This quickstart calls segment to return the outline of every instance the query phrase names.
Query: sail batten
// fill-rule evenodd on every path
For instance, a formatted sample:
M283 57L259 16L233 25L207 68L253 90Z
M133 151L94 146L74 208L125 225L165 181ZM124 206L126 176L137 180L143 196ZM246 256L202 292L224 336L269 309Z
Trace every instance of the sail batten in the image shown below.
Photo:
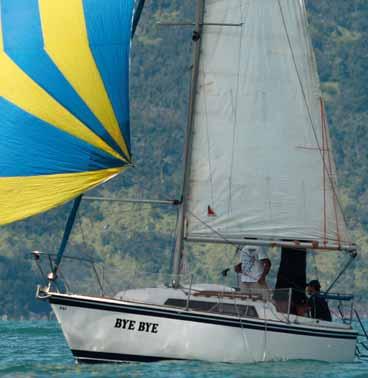
M0 180L2 188L0 195L0 224L10 223L58 206L103 183L126 169L131 163L129 112L129 66L132 22L134 0L111 0L107 2L92 0L55 1L33 0L1 0L0 5Z
M191 239L222 239L241 240L248 236L265 240L283 240L310 241L321 246L333 246L337 248L351 244L337 196L336 177L324 112L321 112L321 94L315 59L309 35L304 2L292 0L242 0L231 2L224 0L206 0L204 25L209 23L238 24L242 26L231 28L205 26L202 35L201 67L196 101L190 188L188 198L188 224L186 238ZM213 209L213 214L208 215L208 208Z

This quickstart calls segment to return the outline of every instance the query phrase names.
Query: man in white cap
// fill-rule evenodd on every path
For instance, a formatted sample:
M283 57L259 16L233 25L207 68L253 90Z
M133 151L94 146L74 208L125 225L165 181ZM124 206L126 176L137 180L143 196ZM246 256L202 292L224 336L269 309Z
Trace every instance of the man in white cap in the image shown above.
M268 289L266 281L266 277L270 270L271 266L271 262L267 255L265 248L257 246L243 246L240 251L240 263L235 266L235 271L241 274L240 290L243 292L255 292L261 289L261 290Z

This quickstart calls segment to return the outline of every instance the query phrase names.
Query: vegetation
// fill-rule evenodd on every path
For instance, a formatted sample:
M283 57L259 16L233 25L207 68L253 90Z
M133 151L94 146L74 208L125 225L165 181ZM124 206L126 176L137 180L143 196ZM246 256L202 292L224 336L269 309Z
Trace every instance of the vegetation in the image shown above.
M144 198L173 199L179 197L182 177L182 154L191 64L191 28L158 25L157 21L193 20L193 5L191 0L158 0L147 3L133 46L131 85L131 107L133 131L132 145L136 167L96 190L93 194L121 198ZM358 265L345 276L344 286L355 285L357 292L363 299L367 298L366 278L368 271L367 253L368 245L368 214L366 210L368 203L368 155L366 147L368 143L368 113L366 104L368 100L368 6L367 0L307 0L312 36L317 58L324 96L326 101L342 198L349 227L361 249ZM91 257L121 269L125 276L135 271L168 272L174 240L175 210L168 208L161 209L147 205L138 205L84 201L68 249L68 254ZM2 228L0 235L0 270L1 314L7 314L12 318L49 312L49 307L34 300L35 285L40 279L28 253L35 249L56 253L71 204L63 207L22 222ZM185 268L204 277L218 278L220 270L234 263L234 249L220 247L213 250L203 246L188 251ZM346 257L312 256L310 260L310 276L319 275L325 285L331 281ZM274 250L272 254L276 267L278 255Z

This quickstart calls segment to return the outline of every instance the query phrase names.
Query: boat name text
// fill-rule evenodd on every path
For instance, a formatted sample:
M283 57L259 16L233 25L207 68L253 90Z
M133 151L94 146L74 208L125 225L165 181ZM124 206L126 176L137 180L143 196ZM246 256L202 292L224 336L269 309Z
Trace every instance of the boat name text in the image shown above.
M158 328L159 324L157 323L144 322L142 321L138 322L134 320L116 318L116 322L115 323L114 328L119 328L134 331L152 333L156 334L157 332L158 334Z

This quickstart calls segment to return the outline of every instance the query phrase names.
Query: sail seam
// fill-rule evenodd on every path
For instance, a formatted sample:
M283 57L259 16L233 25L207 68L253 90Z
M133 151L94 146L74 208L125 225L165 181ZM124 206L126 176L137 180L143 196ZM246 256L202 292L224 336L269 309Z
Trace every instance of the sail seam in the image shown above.
M198 221L211 231L212 233L216 235L227 244L235 246L239 246L239 243L227 238L217 230L198 216L188 209L187 213ZM318 247L318 241L314 240L307 240L313 248L317 245L316 249L332 249L326 245L322 248ZM342 249L342 243L341 239L336 239L330 238L328 242L337 242L336 249ZM282 244L282 242L288 239L281 239L276 237L273 241L273 237L269 240L272 245L276 245L278 243ZM304 241L291 238L290 240L297 244ZM249 236L247 237L254 240L259 238L255 236ZM345 241L345 243L350 245L352 243L349 241ZM192 237L187 238L187 240L191 240ZM244 240L248 239L245 235ZM201 238L201 236L198 237ZM331 248L334 249L336 248Z
M211 159L210 137L209 127L208 120L208 108L207 104L206 77L206 73L204 69L203 71L203 93L204 97L203 101L204 105L204 114L206 127L207 139L208 162L209 174L211 202L211 207L215 207L214 201L213 188L213 179Z
M236 134L238 123L238 113L237 109L239 96L240 80L240 71L242 51L243 34L244 32L243 26L241 26L239 41L238 54L238 58L236 80L235 99L231 90L231 94L233 117L233 140L231 162L230 168L229 185L229 197L228 210L230 214L232 207L232 185L234 162L235 154L235 150L234 145L235 147ZM242 21L244 18L244 14L243 3L240 2L239 6L241 19Z

